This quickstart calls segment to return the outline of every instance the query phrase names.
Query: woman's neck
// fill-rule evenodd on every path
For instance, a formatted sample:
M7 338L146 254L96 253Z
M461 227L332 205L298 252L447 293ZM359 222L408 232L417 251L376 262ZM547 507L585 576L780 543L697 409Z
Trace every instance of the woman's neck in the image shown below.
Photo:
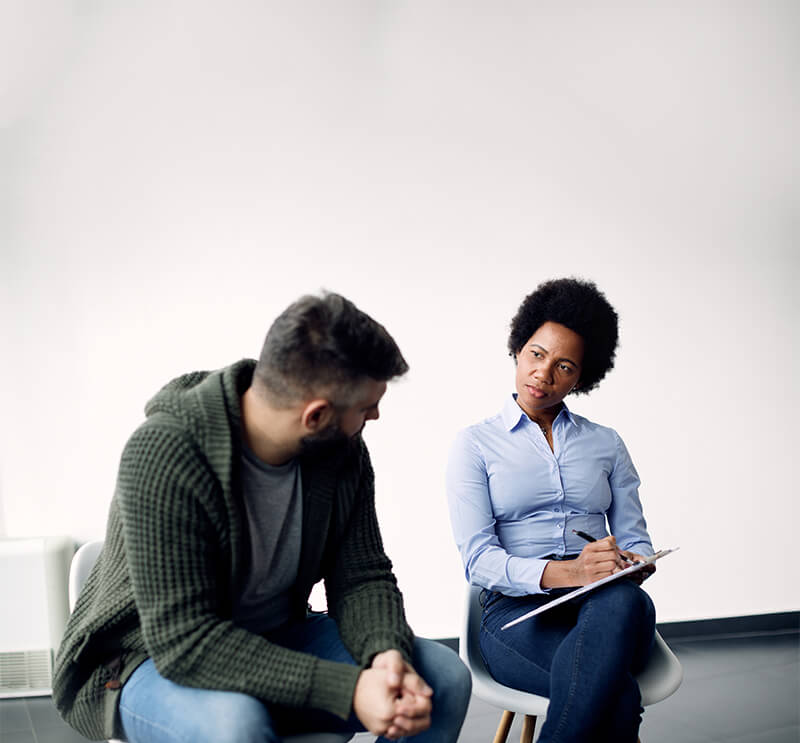
M523 409L527 416L534 422L540 425L552 426L553 422L563 408L563 404L561 402L554 406L530 412Z

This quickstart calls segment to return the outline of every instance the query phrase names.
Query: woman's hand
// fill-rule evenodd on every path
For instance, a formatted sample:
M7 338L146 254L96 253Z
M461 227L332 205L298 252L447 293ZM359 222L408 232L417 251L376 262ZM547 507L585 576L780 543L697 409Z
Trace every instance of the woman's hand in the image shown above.
M574 585L583 586L613 574L626 567L620 556L620 551L617 546L615 536L609 536L588 544L583 549L581 553L572 563L572 572L577 581Z
M610 575L626 567L620 556L614 536L610 536L586 545L578 557L573 560L557 561L550 561L545 568L540 583L543 588L568 587L583 586Z
M630 574L629 578L634 581L639 585L656 571L656 565L652 563L647 565L646 565L641 569ZM620 554L627 558L631 564L644 561L644 556L621 549Z

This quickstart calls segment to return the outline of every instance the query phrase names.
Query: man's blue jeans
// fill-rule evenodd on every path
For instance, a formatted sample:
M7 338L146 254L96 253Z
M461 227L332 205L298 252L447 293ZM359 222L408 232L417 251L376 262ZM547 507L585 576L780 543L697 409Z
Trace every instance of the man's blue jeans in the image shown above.
M649 596L633 582L623 578L505 630L500 629L505 623L553 599L559 592L521 597L508 597L487 590L482 596L483 610L480 643L483 658L493 677L502 684L550 698L548 713L539 738L539 743L576 743L589 740L636 743L641 717L641 696L634 676L646 663L654 643L655 611Z
M120 714L127 741L134 743L279 743L282 735L316 731L341 732L359 732L365 730L354 714L346 721L331 714L316 710L301 710L287 716L285 709L272 710L255 698L241 693L198 689L178 685L159 675L150 658L134 672L123 687L120 704ZM471 678L467 669L452 650L434 641L417 638L414 645L412 663L415 669L434 690L431 729L412 737L414 743L455 743L465 716L471 692ZM305 622L293 624L268 637L284 646L334 661L355 663L341 641L335 622L325 614L311 614Z

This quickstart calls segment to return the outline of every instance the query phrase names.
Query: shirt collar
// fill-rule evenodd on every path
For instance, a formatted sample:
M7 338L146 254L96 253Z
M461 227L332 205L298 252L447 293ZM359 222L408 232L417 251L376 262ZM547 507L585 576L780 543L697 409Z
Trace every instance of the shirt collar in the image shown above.
M520 406L516 403L516 392L507 398L501 413L502 420L506 430L511 431L518 426L520 422L523 418L529 420L527 416ZM556 419L556 423L559 419L564 418L575 426L579 425L573 413L569 409L565 402Z

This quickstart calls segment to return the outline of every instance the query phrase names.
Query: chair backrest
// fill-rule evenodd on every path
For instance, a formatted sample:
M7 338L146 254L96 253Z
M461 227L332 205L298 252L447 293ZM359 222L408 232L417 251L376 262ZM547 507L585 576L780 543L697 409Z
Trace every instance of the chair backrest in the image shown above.
M478 640L480 624L480 611L479 598L481 587L470 585L467 589L464 611L464 620L461 626L461 633L459 639L459 654L461 658L468 666L477 665L476 656L482 661L478 648Z
M471 585L467 587L464 614L459 641L459 655L471 672L473 680L473 693L482 700L500 708L536 716L545 715L549 702L547 698L505 686L494 680L485 665L480 651L479 638L482 610L480 603L481 587Z
M92 541L81 546L77 551L73 557L70 566L68 585L69 612L73 611L79 594L88 577L90 572L102 549L103 545L103 541Z
M73 612L79 594L89 575L103 547L103 541L93 541L82 545L76 552L71 561L68 585L69 607ZM300 735L284 737L285 743L345 743L353 737L351 733L310 733ZM118 741L110 741L110 743L121 743Z

